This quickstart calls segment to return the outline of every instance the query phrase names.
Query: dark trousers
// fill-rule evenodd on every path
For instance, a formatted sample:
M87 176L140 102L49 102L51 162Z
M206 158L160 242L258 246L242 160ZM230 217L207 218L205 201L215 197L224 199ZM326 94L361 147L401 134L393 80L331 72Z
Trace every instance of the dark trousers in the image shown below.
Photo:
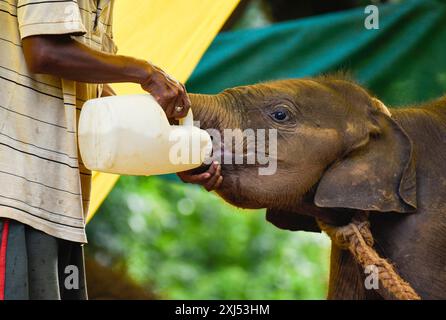
M0 300L48 300L71 299L87 299L83 248L81 244L56 238L14 220L0 218Z

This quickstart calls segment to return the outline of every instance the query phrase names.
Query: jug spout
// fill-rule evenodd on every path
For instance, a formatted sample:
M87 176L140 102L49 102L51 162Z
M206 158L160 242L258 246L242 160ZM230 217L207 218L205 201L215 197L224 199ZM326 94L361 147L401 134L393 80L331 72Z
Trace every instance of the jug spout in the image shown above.
M193 126L175 126L169 134L170 149L169 152L169 162L175 165L188 167L182 171L194 168L200 165L210 156L212 149L212 143L209 134L205 131Z

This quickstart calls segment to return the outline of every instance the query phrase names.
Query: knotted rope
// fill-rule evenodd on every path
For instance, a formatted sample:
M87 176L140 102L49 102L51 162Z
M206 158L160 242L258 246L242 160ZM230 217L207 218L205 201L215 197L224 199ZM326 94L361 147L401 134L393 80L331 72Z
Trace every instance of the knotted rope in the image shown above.
M373 249L374 240L370 230L370 224L368 220L368 214L363 211L354 216L352 220L348 225L340 226L336 226L328 224L318 219L317 221L320 228L327 233L334 243L342 249L349 250L353 255L356 261L364 268L367 266L373 265L377 267L379 280L383 286L395 299L402 300L420 300L420 297L409 284L399 276L392 265L385 259L380 257L377 252Z

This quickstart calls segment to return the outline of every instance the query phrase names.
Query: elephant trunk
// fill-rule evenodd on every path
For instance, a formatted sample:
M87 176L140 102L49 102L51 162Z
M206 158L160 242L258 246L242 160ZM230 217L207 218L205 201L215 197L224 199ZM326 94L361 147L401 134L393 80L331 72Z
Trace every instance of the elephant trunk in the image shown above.
M197 94L188 94L191 101L191 106L194 116L194 120L199 122L200 127L203 129L213 129L222 130L229 127L233 121L232 116L233 113L229 112L230 107L228 97L222 94L215 95Z

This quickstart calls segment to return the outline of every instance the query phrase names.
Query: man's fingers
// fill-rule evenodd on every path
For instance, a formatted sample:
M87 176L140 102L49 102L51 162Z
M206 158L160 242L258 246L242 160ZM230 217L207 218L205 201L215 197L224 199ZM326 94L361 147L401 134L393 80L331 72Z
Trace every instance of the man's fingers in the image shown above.
M168 98L167 98L165 93L163 94L152 94L163 109L165 113L168 118L173 118L173 112L174 114L173 108L173 104L169 102Z
M182 97L181 102L183 109L183 116L186 116L188 113L191 106L191 103L186 93Z
M183 90L180 86L179 91L179 92L175 102L175 118L182 118L186 116L188 111L188 108L184 105L183 98L184 92L181 90Z
M219 189L223 181L223 176L220 176L217 181L215 185L213 187L214 190Z
M218 181L221 176L221 167L219 164L215 172L212 176L204 185L205 189L208 191L210 191L214 189L214 187Z
M181 172L177 174L183 182L199 184L203 184L205 181L211 177L211 174L207 172L205 172L201 174L196 175L188 173L189 172Z
M210 173L210 175L214 175L214 173L215 173L217 169L219 164L217 163L219 162L213 161L212 163L206 172Z
M185 84L181 84L181 85L183 89L183 104L185 108L189 109L191 106L191 102L189 97L187 93L187 91L184 85Z
M175 110L177 102L176 103L178 96L178 88L172 85L167 85L167 87L165 91L164 92L165 110L167 117L172 118L176 117L176 110Z
M215 174L219 166L217 162L213 162L207 171L200 174L191 174L188 172L184 174L188 176L185 178L189 181L188 182L194 183L198 183L203 185L206 184L208 179L212 178Z
M186 116L188 112L190 107L190 103L186 100L185 101L185 96L187 96L185 89L183 85L179 83L177 83L178 95L175 104L175 117L178 118L182 118Z

